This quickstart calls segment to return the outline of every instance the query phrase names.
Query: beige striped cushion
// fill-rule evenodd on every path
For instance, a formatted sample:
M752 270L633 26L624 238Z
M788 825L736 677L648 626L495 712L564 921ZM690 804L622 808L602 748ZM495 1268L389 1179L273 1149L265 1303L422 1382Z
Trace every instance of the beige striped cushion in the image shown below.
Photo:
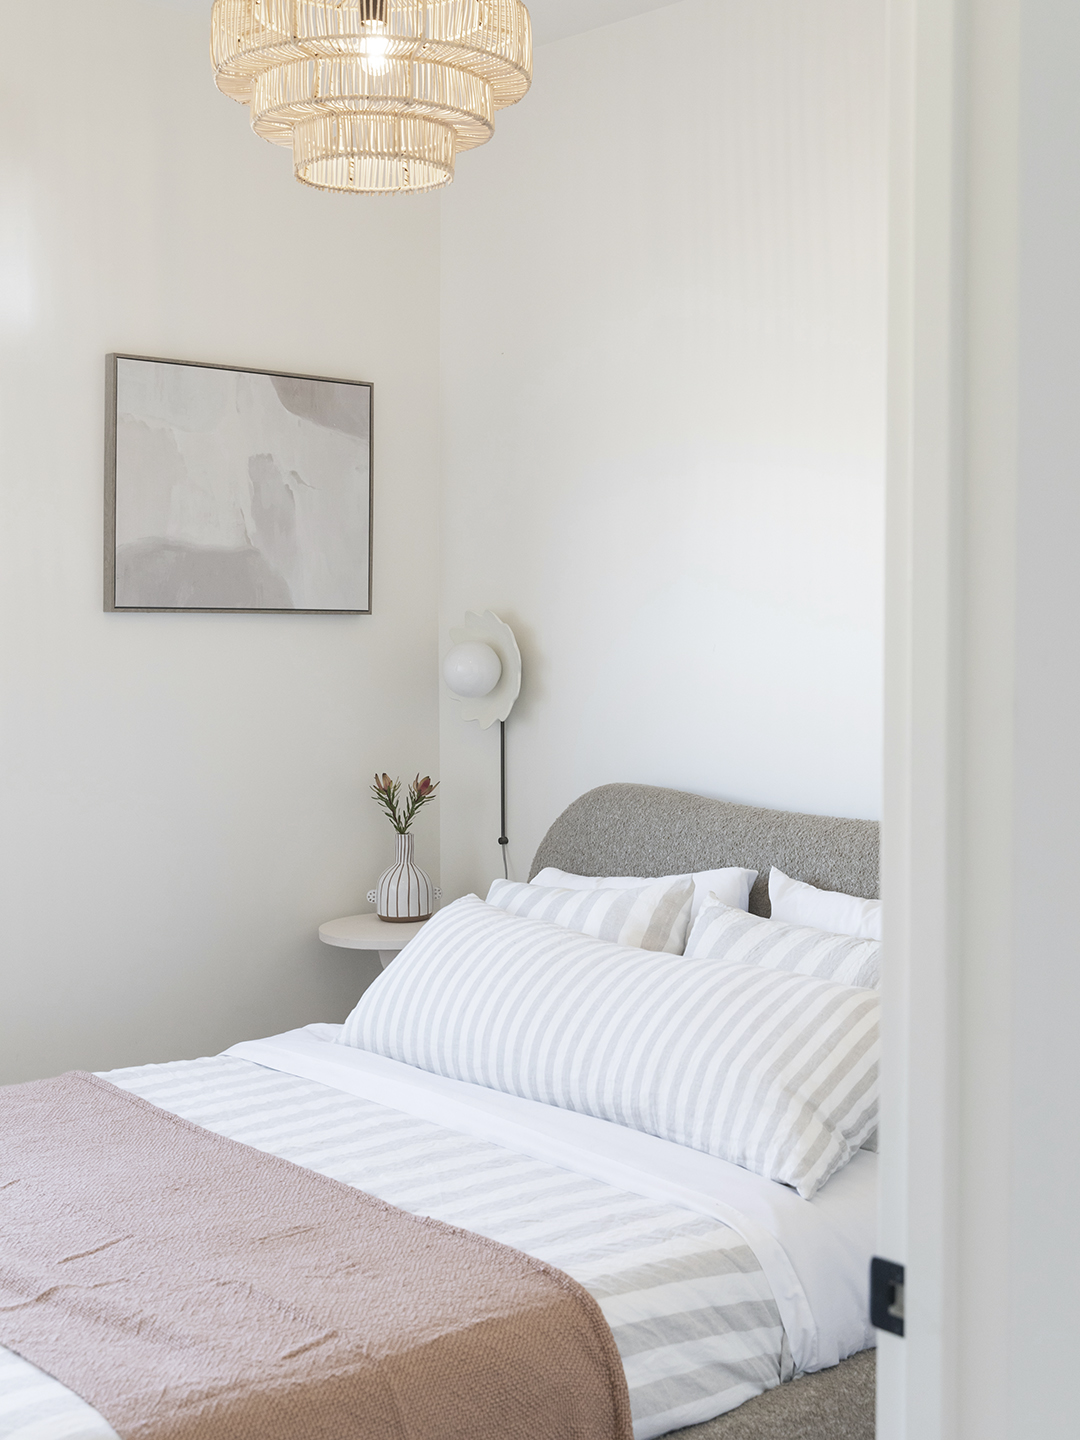
M755 916L722 904L713 897L714 904L700 913L692 928L685 950L688 957L762 966L771 969L789 971L852 986L876 988L880 982L881 946L878 941L834 934L812 928L789 925Z
M811 1197L860 1147L877 1125L878 999L875 993L769 969L656 955L610 944L536 920L512 916L469 895L438 913L366 992L343 1028L341 1041L435 1073L591 1115L719 1156Z
M486 902L511 914L546 921L614 944L681 955L685 946L694 894L693 877L687 876L643 884L639 887L578 889L540 887L503 880L493 881Z
M710 895L714 893L718 900L735 908L748 909L750 892L757 878L758 871L739 867L728 867L686 874L644 877L587 877L545 866L529 883L534 886L580 890L585 889L635 888L660 881L693 880L694 896L691 911L691 924L700 911L710 903Z

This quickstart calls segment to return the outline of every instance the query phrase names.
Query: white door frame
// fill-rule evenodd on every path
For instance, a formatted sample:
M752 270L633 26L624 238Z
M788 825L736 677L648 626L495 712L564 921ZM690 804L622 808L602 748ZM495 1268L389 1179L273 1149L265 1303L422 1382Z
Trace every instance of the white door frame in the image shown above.
M955 1244L956 1034L956 828L959 812L957 654L959 649L962 435L959 416L962 381L963 309L960 288L962 219L957 202L958 15L955 0L893 0L890 26L891 172L885 750L882 880L889 965L883 992L885 1021L883 1068L880 1253L906 1265L906 1338L878 1335L878 1440L944 1440L954 1434L954 1400L948 1378L955 1365L956 1330L950 1283Z
M1080 507L1068 494L1080 476L1080 380L1080 9L1075 0L892 0L892 183L885 792L883 830L886 966L879 1254L906 1264L906 1338L880 1337L878 1440L1051 1440L1080 1434L1069 1356L1077 1353L1079 1166L1059 1153L1080 1149L1080 918L1080 766L1080 680L1080 561ZM1069 894L1032 884L1036 861L1072 879ZM1071 1006L1075 1042L1059 1013Z

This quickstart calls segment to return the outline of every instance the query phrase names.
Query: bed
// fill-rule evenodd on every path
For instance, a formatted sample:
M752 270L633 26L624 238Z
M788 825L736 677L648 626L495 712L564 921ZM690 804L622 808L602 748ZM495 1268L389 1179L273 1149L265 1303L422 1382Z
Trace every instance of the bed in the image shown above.
M409 1215L429 1217L520 1251L571 1277L598 1302L618 1346L632 1404L634 1440L649 1440L678 1430L690 1440L870 1440L873 1434L873 1339L866 1316L866 1274L874 1237L876 1155L862 1150L808 1202L784 1186L660 1137L409 1065L341 1042L342 1027L316 1025L267 1040L241 1043L219 1057L112 1072L106 1078L118 1089L184 1121L377 1197ZM643 786L613 784L585 794L556 820L538 850L531 876L548 867L584 875L658 876L740 864L760 872L748 903L752 914L768 914L767 878L770 865L822 889L871 898L878 890L878 828L871 823L787 814ZM79 1395L10 1350L0 1349L0 1440L115 1440L116 1430Z

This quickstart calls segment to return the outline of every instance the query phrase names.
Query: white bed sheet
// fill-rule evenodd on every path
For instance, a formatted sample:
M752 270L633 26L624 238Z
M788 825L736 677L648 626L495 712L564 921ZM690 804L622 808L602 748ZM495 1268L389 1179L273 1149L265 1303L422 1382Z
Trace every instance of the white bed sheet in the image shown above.
M738 1232L755 1254L776 1297L796 1370L806 1372L826 1368L876 1342L868 1317L868 1275L877 1227L877 1156L863 1150L811 1201L723 1160L606 1121L425 1072L378 1055L336 1043L343 1027L320 1024L232 1047L225 1054L329 1086L632 1192L720 1220Z

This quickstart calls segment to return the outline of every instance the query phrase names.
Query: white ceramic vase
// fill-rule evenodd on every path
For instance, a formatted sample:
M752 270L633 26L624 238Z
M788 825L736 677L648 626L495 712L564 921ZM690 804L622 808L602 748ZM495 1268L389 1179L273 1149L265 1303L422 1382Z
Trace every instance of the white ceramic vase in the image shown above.
M413 863L413 835L408 833L397 835L397 850L395 863L381 875L376 892L376 905L379 918L390 923L405 923L428 919L433 912L435 893L429 876Z

